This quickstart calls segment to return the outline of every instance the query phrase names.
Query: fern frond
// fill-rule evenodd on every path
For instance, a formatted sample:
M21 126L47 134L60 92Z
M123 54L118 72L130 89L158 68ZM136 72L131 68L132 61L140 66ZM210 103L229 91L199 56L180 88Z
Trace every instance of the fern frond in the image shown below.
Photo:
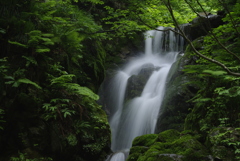
M71 82L73 77L75 77L75 75L73 74L65 74L67 75L62 75L59 77L55 78L51 80L51 85L59 83L64 83Z
M86 87L82 87L78 84L72 83L65 83L64 86L70 91L74 93L79 95L83 95L88 97L94 100L98 100L99 98L99 96L93 92L93 91Z
M20 43L18 42L14 42L9 40L8 42L11 44L12 44L26 48L28 48L28 46Z
M17 82L21 83L30 84L34 86L39 89L42 89L42 87L41 87L36 83L26 78L22 78L24 79L18 79Z
M74 83L71 83L72 79L75 75L73 74L65 74L67 75L62 75L59 77L55 78L51 80L51 85L57 84L62 86L63 87L68 91L73 94L83 95L88 97L94 100L98 100L99 98L99 96L93 92L93 91L86 87L82 87L78 84Z
M218 71L208 70L204 70L203 73L207 73L213 75L218 76L227 74L227 72L223 71Z

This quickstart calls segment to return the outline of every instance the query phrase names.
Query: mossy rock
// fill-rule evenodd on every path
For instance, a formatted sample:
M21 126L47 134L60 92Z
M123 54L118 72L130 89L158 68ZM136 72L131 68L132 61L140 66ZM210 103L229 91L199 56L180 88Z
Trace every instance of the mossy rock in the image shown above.
M169 130L165 130L167 131L161 132L158 136L158 141L163 142L172 142L178 138L179 138L180 134L177 130L171 129Z
M145 134L147 135L140 136L135 138L133 142L133 146L148 146L146 147L153 145L151 144L155 143L156 140L158 136L157 134Z
M131 148L131 153L129 154L128 161L132 161L136 160L149 149L148 147L140 146L135 146Z
M134 154L130 154L127 159L127 161L137 161L141 155L141 152L140 154L138 153L132 153Z
M192 56L190 52L189 53L185 53L182 57L173 64L169 73L167 83L166 91L161 107L158 122L157 120L156 132L161 132L165 130L171 129L175 129L180 131L184 130L184 125L186 116L189 114L189 108L192 108L194 105L194 103L189 101L191 99L195 96L198 90L198 86L197 86L193 84L189 84L188 82L194 81L192 76L191 74L183 73L183 68L184 70L186 65L192 65L196 64L196 57Z
M144 153L144 155L139 156L139 157L137 161L154 161L158 160L160 152L159 150L153 147L152 146L149 150Z
M209 153L205 147L197 140L200 137L197 135L190 135L195 133L190 131L186 131L181 133L179 131L172 129L161 132L162 133L158 134L156 139L156 134L150 134L137 137L134 141L133 146L130 150L130 155L128 161L170 161L174 160L181 161L202 160L206 160L210 159L208 157ZM150 140L149 141L147 145L146 140ZM145 146L148 145L149 147Z

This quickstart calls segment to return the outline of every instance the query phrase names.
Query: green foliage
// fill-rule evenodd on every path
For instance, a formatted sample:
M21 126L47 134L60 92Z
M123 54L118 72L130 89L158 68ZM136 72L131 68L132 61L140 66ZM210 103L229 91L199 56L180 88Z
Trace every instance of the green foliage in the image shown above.
M195 97L191 100L195 105L193 108L189 109L189 113L185 121L185 129L193 129L205 134L209 133L210 130L216 127L222 127L226 126L231 127L239 127L239 111L238 107L240 95L239 90L239 77L235 76L232 76L222 68L204 59L200 58L195 62L198 64L186 66L187 67L183 70L190 75L190 73L193 81L188 83L193 83L200 88ZM239 73L239 28L237 27L239 14L239 4L237 3L230 9L231 11L222 20L226 23L214 29L205 37L203 42L202 40L202 48L196 47L203 54L208 57L216 60L222 63L233 72ZM194 55L191 50L188 50L188 54ZM230 142L236 142L234 141L227 140Z
M178 131L171 129L159 133L157 139L156 138L155 134L150 134L137 137L133 142L133 146L130 150L130 154L127 160L129 161L133 161L138 160L136 161L155 160L160 160L165 159L170 160L174 160L174 158L180 156L182 160L200 160L207 155L208 155L208 153L204 146L197 140L200 136L193 136L189 134L194 133L190 131L179 133ZM146 142L148 141L146 140L151 140L151 144ZM175 154L176 156L175 157L168 154ZM141 143L139 145L139 141L140 139ZM146 141L145 143L142 141ZM164 156L166 157L161 157Z
M39 89L42 89L38 84L26 78L24 78L16 80L12 77L10 76L6 76L5 79L10 79L10 81L4 83L7 84L12 84L12 87L19 87L19 85L23 83L24 84L30 84L34 86Z
M71 134L69 134L69 136L67 138L69 145L73 146L77 145L78 140L77 139L75 135Z
M22 44L18 42L7 41L11 44L17 45L21 47L27 48L27 45Z
M0 59L0 73L2 76L6 75L6 74L8 70L9 66L7 62L7 57L3 57L5 58Z
M51 85L54 86L61 86L61 88L65 88L70 94L74 94L83 95L89 97L94 100L98 100L99 98L99 96L92 92L89 88L85 87L82 87L78 84L74 83L69 83L72 81L72 77L76 76L75 75L69 74L67 75L62 75L59 77L55 78L51 80Z
M27 157L27 154L21 153L19 151L19 157L11 157L10 161L50 161L54 159L48 157L47 158L43 157L31 159Z
M94 4L104 4L104 2L100 0L73 0L76 2L84 2L82 3L86 2L90 2Z
M8 137L0 140L0 144L5 148L2 153L14 155L16 151L31 147L46 154L53 153L53 159L60 160L55 154L59 154L61 159L66 158L70 160L104 160L110 139L110 132L106 114L96 102L100 97L95 93L105 75L106 59L110 60L110 56L120 52L120 47L114 47L128 42L125 38L134 40L140 32L160 26L174 26L172 20L164 2L156 0L130 1L109 0L105 1L97 0L50 0L46 1L30 0L19 1L15 0L1 0L0 5L0 46L1 50L0 63L0 121L1 137ZM202 132L214 126L223 125L223 121L228 125L236 126L239 120L237 105L239 101L239 79L228 75L219 68L199 58L197 66L188 68L195 77L195 83L204 87L193 100L196 104L186 122L192 122L199 125ZM220 38L219 40L231 51L239 51L239 39L236 35L239 21L239 4L236 4L224 20L227 23L212 31ZM224 63L234 71L238 72L239 66L233 55L229 56L227 52L222 50L212 37L208 36L204 41L205 48L203 53ZM173 8L173 12L180 24L189 22L195 15L184 0L172 0L171 4ZM200 0L207 11L215 11L218 7L216 0L211 0L207 2ZM17 157L11 158L17 160L41 160L41 157L28 159L27 155L22 153ZM195 2L191 1L198 11L202 10ZM149 143L155 142L153 137ZM148 152L154 152L154 148ZM213 123L211 118L215 118ZM9 127L14 124L14 128ZM236 23L228 23L233 21ZM222 118L230 118L225 120Z
M217 71L207 70L203 70L203 73L206 73L217 76L227 74L227 72L223 71Z
M14 156L18 150L22 152L26 149L32 148L45 156L50 156L55 160L64 160L65 157L71 160L103 160L106 156L106 149L110 141L110 132L106 115L101 108L95 101L99 99L98 95L94 93L97 89L104 76L106 53L103 42L107 36L105 33L98 33L103 27L95 21L89 10L81 7L90 4L91 6L102 5L104 1L96 0L88 0L64 1L52 0L44 1L33 0L35 1L25 0L20 3L14 0L10 1L2 0L0 4L0 46L1 50L0 63L0 120L1 138L0 143L5 149L0 153L4 155L0 159L10 156ZM30 154L20 153L18 157L11 157L12 160L46 160L49 158L39 157L29 157Z
M3 130L4 129L2 125L2 124L6 122L4 119L4 110L0 108L0 130Z
M224 122L224 124L222 127L216 128L210 131L209 141L210 141L213 146L217 148L221 146L224 147L225 147L225 153L221 154L222 156L222 158L229 158L231 157L237 160L239 159L240 155L239 156L240 143L236 136L240 135L239 134L239 128L231 128L224 126L226 125ZM214 155L219 155L219 154L215 152L215 154L213 151ZM231 152L233 152L232 156L231 153ZM230 153L230 157L229 155Z

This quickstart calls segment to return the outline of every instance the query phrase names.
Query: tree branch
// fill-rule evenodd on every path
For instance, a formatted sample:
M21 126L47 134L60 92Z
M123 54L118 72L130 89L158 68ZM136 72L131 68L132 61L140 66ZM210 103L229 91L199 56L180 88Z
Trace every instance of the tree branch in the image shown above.
M182 34L181 33L177 31L172 28L164 29L166 30L161 30L157 28L155 28L144 22L139 16L140 15L137 15L139 20L146 26L150 28L151 29L158 31L164 32L169 31L171 31L182 36Z
M212 59L200 53L194 46L190 39L188 39L188 38L185 34L181 29L178 24L173 13L173 11L171 7L170 1L168 0L166 1L168 2L164 1L163 1L168 9L171 16L175 24L175 25L180 32L184 38L189 44L193 50L194 52L195 53L200 57L221 67L230 75L237 76L239 77L240 75L240 73L237 73L233 72L227 67L222 63L214 59Z
M210 37L211 35L213 39L227 52L232 55L236 58L237 58L240 63L240 58L234 53L232 52L223 45L212 31L210 29ZM199 5L204 13L205 15L206 13L206 12L199 1L200 0L197 0L198 5ZM207 18L207 19L209 27L211 27L208 17Z
M222 0L218 0L219 3L222 4L222 5L229 15L230 19L234 29L235 29L238 35L240 36L240 32L239 32L236 24L233 19L232 15L227 6L225 2L223 1L225 0L220 1Z

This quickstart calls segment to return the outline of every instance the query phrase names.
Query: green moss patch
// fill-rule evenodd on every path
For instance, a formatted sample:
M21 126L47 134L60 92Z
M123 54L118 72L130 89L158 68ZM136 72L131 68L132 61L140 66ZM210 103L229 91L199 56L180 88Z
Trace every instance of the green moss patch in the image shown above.
M133 146L149 146L153 144L156 140L158 136L157 134L145 134L147 135L140 136L135 138L133 142Z
M192 132L184 132L180 133L179 131L170 129L172 130L167 130L157 135L158 134L151 134L140 136L135 139L133 143L133 146L130 150L130 154L128 158L128 161L155 161L159 160L164 161L171 161L177 158L182 161L196 160L200 160L207 157L209 154L205 147L197 140L200 137L192 135L191 136Z

